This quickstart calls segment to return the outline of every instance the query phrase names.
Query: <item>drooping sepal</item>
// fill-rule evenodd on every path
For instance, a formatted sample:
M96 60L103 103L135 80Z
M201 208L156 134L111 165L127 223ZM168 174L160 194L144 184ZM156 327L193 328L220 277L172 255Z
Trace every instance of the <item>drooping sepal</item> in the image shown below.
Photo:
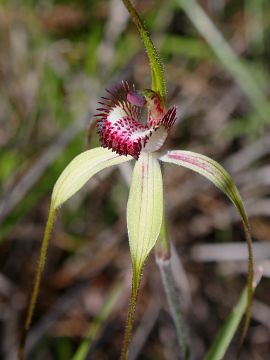
M173 150L175 151L170 151L166 154L160 157L160 161L171 163L185 167L198 173L204 176L220 189L221 191L225 193L232 202L238 211L240 215L242 222L246 240L248 249L248 254L249 256L248 263L247 298L247 302L246 317L240 342L242 344L246 335L249 326L251 314L252 292L253 270L253 259L252 240L248 218L239 192L228 172L218 163L209 157L189 151Z

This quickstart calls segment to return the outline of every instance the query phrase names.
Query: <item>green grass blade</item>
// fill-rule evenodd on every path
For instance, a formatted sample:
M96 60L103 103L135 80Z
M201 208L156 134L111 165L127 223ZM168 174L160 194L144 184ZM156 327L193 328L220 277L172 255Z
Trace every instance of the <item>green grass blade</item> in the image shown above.
M254 108L257 112L259 116L265 123L269 123L269 113L266 109L267 99L263 91L241 60L237 55L223 36L203 9L197 2L196 0L175 0L178 5L182 8L193 24L200 33L205 39L216 55L224 66L234 77L244 92L245 92Z
M119 299L122 292L123 286L117 284L109 294L106 299L103 305L101 310L95 320L90 325L85 338L81 344L72 358L72 360L83 360L87 359L87 355L91 346L102 326L106 320L109 316L113 309L113 308Z
M205 360L222 360L227 350L243 316L247 305L247 293L249 289L245 288L242 293L237 304L216 337L211 347L206 355ZM253 288L253 292L260 281L262 274L262 268L258 267L254 275Z

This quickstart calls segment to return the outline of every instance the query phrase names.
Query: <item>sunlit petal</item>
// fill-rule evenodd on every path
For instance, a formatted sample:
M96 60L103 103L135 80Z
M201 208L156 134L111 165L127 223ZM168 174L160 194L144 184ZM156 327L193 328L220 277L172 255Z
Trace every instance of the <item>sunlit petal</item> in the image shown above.
M247 215L239 192L228 172L217 162L210 158L200 154L188 151L174 150L176 151L170 151L159 159L162 161L167 162L182 166L192 170L204 176L219 188L223 192L228 196L238 211L242 220L243 226L245 233L248 248L249 258L248 283L248 297L246 319L242 335L242 342L246 334L249 325L251 313L252 291L253 267L253 260L252 241L250 233L250 228Z
M149 253L154 246L159 234L162 220L163 206L163 192L162 177L159 163L155 156L150 153L142 152L142 153L134 168L127 208L127 221L130 247L133 264L134 269L140 273L143 265Z
M83 152L72 160L59 177L54 187L52 197L52 205L55 209L66 201L78 191L79 191L86 182L93 176L100 171L108 167L128 161L133 158L129 156L120 156L107 149L100 147Z

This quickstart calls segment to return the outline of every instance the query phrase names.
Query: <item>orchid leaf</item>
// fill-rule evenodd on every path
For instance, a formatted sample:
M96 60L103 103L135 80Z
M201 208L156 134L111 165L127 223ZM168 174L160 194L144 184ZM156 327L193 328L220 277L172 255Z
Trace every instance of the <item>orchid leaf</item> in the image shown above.
M181 7L195 27L205 39L209 46L220 60L223 65L232 75L249 98L254 108L262 120L267 123L269 122L268 100L262 88L257 82L252 71L244 64L242 60L233 49L215 25L207 13L200 4L200 2L196 0L174 0Z
M57 208L82 188L83 185L93 176L100 171L108 167L122 163L132 159L132 156L121 156L105 148L99 147L94 149L88 150L75 157L65 169L58 179L54 187L52 197L52 203L55 209Z
M133 272L132 291L126 329L122 351L121 359L126 359L126 356L131 334L133 318L139 286L142 269L146 259L156 242L160 232L163 213L163 191L161 170L159 163L154 154L145 152L142 152L134 167L131 185L127 207L127 223L130 249L132 258Z
M236 305L226 321L219 332L206 355L205 360L219 360L223 359L225 354L238 327L242 317L243 317L245 310L247 306L247 294L248 290L246 286L241 294L239 299ZM252 286L254 291L261 279L263 272L262 266L258 266L254 274L254 278Z
M242 221L246 239L248 248L249 262L247 288L247 302L246 317L241 337L240 344L244 341L249 325L251 314L252 292L253 266L253 262L252 241L250 232L250 228L247 215L239 192L228 172L218 163L210 158L200 154L188 151L183 151L177 150L175 151L170 151L159 159L162 161L171 163L185 167L198 173L204 176L220 189L221 191L225 193L235 206L239 213Z
M139 32L145 47L149 60L151 68L152 76L152 90L158 92L162 99L165 105L166 99L166 87L165 83L164 74L163 64L157 51L138 13L129 0L122 0L128 11Z
M88 358L88 354L91 347L95 339L106 323L113 309L117 303L120 299L123 289L123 285L117 284L111 291L106 298L99 313L98 313L96 318L92 321L90 325L85 338L80 345L71 360L84 360Z
M31 324L33 315L35 308L40 286L41 277L45 266L47 250L56 212L59 206L61 205L81 189L84 184L92 177L100 171L108 167L122 163L131 160L132 156L120 156L107 149L99 147L94 149L88 150L82 153L73 159L61 174L56 183L53 190L52 199L47 223L42 243L36 276L28 310L23 334L20 346L19 357L22 360L24 352L26 337Z

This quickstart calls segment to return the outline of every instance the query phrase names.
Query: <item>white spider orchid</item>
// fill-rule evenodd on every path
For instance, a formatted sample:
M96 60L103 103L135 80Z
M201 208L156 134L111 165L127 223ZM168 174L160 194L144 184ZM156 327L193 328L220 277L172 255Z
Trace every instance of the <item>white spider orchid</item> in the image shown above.
M251 240L248 219L240 195L229 174L222 166L215 161L203 155L185 150L170 150L164 156L158 153L176 119L176 106L166 110L166 92L162 66L157 53L137 13L128 0L123 0L140 32L150 60L153 81L151 90L145 90L139 93L125 81L108 92L108 96L102 99L101 106L98 110L97 131L99 135L101 147L85 151L73 159L60 176L55 185L53 191L49 216L42 245L39 264L26 322L24 338L21 345L21 359L23 353L25 338L31 322L38 294L41 277L44 268L47 249L55 214L58 208L62 205L76 193L95 175L100 171L111 166L135 160L127 207L127 225L133 272L132 290L130 307L121 358L125 359L131 334L133 317L143 265L158 239L164 219L163 184L160 162L183 166L204 176L225 193L235 206L241 217L247 241L249 254L249 264L247 314L242 337L243 339L249 326L252 294L253 265ZM145 123L140 122L141 107L147 108L148 115Z

